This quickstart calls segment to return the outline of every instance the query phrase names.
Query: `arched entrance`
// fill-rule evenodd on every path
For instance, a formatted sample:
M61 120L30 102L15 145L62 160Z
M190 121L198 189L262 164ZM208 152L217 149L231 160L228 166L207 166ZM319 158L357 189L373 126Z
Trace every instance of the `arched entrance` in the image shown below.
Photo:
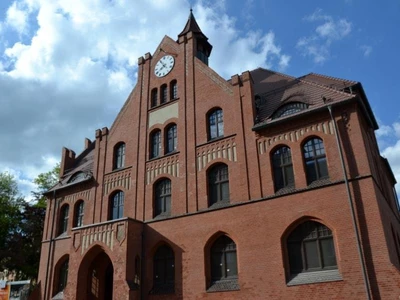
M96 247L88 252L83 260L79 269L76 300L113 300L113 285L114 269L110 258L100 247Z

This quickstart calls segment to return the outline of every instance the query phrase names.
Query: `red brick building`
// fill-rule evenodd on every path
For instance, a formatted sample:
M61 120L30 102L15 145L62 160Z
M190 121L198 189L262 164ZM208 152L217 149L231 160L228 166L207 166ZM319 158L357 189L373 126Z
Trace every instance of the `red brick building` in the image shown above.
M223 79L207 65L212 47L191 14L177 41L165 36L153 54L148 53L138 60L138 81L111 127L97 130L94 142L86 139L84 151L77 156L71 149L63 149L59 184L47 193L48 205L45 223L39 276L42 299L397 299L400 295L400 215L394 187L395 180L387 160L380 156L374 132L378 127L360 83L312 73L298 78L261 68Z

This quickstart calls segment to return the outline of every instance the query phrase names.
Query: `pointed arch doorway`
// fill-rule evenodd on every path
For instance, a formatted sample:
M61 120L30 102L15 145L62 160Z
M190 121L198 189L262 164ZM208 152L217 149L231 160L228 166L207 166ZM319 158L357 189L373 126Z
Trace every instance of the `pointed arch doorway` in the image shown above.
M112 262L108 255L100 247L96 247L89 252L83 260L79 270L76 300L113 300L113 284L114 270Z

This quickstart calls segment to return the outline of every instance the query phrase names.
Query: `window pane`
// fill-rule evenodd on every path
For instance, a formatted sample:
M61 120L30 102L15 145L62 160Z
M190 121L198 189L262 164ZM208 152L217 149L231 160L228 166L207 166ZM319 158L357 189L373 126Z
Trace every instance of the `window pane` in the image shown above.
M212 253L211 254L211 267L212 279L214 280L218 280L222 278L223 276L223 271L222 273L223 265L223 257L222 253L216 252Z
M303 263L301 249L301 243L291 243L287 245L289 246L288 247L289 263L291 272L292 274L296 274L302 272L303 270Z
M165 212L170 212L171 210L171 196L166 196L165 199Z
M166 283L173 283L174 281L174 275L175 271L174 260L173 258L170 258L166 260Z
M286 167L285 168L286 186L289 186L294 185L294 181L293 166L291 165Z
M229 182L224 182L226 183L221 183L221 200L229 200Z
M228 251L230 252L226 252L226 276L229 277L233 276L237 276L237 260L236 251Z
M160 284L165 282L165 265L163 260L161 259L157 259L155 260L154 273L154 279L156 284Z
M315 241L305 241L304 244L305 257L307 265L307 269L318 268L320 268L319 258L318 255L317 242Z
M310 183L316 180L317 178L317 176L315 166L314 160L309 160L311 161L306 161L306 165L307 179L308 183Z
M321 245L322 255L324 267L335 266L336 266L336 261L334 245L332 237L327 239L322 239L321 241Z
M284 187L284 182L282 169L281 168L278 168L274 169L274 176L275 190L276 190L280 189Z
M326 158L324 157L319 159L318 158L318 162L317 160L319 170L320 178L323 178L328 176L328 172Z

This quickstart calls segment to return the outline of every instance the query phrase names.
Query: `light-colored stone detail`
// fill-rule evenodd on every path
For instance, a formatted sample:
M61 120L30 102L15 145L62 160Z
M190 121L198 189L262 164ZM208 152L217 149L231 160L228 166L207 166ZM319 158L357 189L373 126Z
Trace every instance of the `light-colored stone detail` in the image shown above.
M149 113L149 119L148 128L149 128L156 124L163 124L169 119L174 118L178 118L179 116L179 109L178 102L168 105L166 105Z
M67 201L73 204L74 203L78 200L81 199L85 200L89 200L90 198L90 190L86 190L74 194L65 196L65 201Z
M156 177L162 174L168 174L174 177L178 177L179 175L179 154L173 154L175 155L170 155L162 158L151 161L146 164L146 184L150 184Z
M266 153L270 147L282 141L296 142L300 140L302 136L311 132L319 132L324 134L328 134L332 135L334 132L332 121L327 121L329 122L325 122L311 125L307 127L287 133L272 137L268 138L262 138L258 140L258 149L260 154Z
M118 172L114 172L105 176L104 181L104 195L106 195L115 188L117 187L121 187L127 190L131 189L131 170L130 168L128 169L122 170Z
M104 244L109 247L112 252L115 243L114 239L118 237L120 245L125 239L127 223L125 219L124 221L104 224L96 226L92 226L82 229L80 233L76 234L75 237L81 237L81 242L74 242L78 245L81 244L81 256L93 244L99 242ZM115 235L118 234L118 236Z
M196 152L197 158L197 166L198 172L207 166L206 165L213 161L213 160L222 158L227 160L237 162L237 152L235 140L235 137L231 137L229 138L220 140L198 147Z

